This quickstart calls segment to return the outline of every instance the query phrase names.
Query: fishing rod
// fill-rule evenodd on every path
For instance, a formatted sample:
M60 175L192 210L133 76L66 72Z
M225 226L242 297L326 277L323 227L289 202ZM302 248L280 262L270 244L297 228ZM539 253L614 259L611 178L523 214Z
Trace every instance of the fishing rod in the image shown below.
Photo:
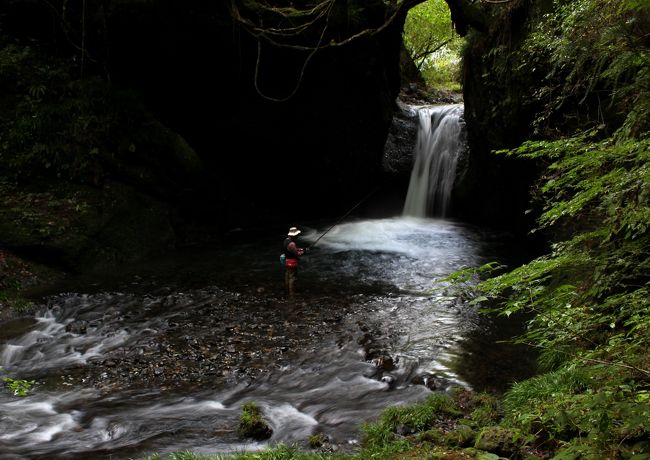
M335 227L344 219L350 214L360 205L364 202L377 191L381 187L377 187L368 194L361 200L358 202L323 233L317 238L315 242L310 245L306 250L311 250L325 235Z

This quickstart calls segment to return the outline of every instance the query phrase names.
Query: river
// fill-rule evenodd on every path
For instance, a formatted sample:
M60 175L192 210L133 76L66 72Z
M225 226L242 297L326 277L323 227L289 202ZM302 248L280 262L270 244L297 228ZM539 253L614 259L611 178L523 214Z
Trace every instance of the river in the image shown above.
M522 253L509 237L449 219L423 218L432 211L444 216L451 195L458 156L463 152L462 105L418 108L419 125L414 166L402 217L349 217L342 223L322 222L303 225L302 245L319 243L302 259L296 295L286 295L279 255L286 229L233 230L219 245L177 251L113 273L71 279L45 296L34 318L19 318L0 328L0 364L9 376L37 382L29 397L20 398L0 392L0 459L126 459L185 450L206 454L256 450L279 442L304 446L310 434L322 433L337 451L355 450L359 443L361 423L376 419L387 406L420 401L433 391L446 391L456 384L479 391L501 391L528 371L530 362L525 353L501 342L519 332L517 322L486 317L448 292L438 280L463 267L509 259L508 253ZM236 433L242 405L253 400L262 410L274 433L265 443L240 439Z
M451 220L401 217L351 219L333 228L301 262L298 293L290 299L283 290L283 270L278 260L284 230L236 231L221 245L185 250L116 273L72 280L44 298L35 319L24 318L5 323L0 334L0 364L9 376L37 381L29 396L21 398L0 391L0 459L123 459L187 450L205 454L258 449L276 442L305 444L308 435L321 432L339 449L352 449L359 444L359 424L375 419L386 406L420 401L432 391L445 391L452 385L499 391L528 369L520 350L495 342L514 333L510 323L487 318L435 286L434 281L462 267L502 259L509 244L507 237ZM236 432L242 403L254 400L263 410L274 432L267 442L240 440ZM302 245L315 241L332 222L303 225Z

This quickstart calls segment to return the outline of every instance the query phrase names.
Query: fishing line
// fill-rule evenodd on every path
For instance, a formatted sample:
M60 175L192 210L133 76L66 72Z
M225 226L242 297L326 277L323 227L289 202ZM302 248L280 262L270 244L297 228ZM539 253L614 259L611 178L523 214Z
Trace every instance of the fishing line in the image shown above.
M358 202L323 233L317 238L315 242L310 245L307 249L308 251L312 248L330 231L335 227L357 208L360 205L364 202L371 196L379 190L380 186L379 186L373 190L369 193L361 200Z

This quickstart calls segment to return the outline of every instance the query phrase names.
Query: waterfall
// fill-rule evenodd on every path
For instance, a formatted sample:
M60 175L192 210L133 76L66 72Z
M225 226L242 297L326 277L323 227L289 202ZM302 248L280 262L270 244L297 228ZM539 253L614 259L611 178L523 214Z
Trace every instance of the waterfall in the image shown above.
M418 112L419 116L419 125L416 144L414 152L414 164L403 211L403 215L407 216L424 217L434 215L444 217L447 213L456 174L456 168L459 156L464 147L464 136L463 105L459 104L420 108Z

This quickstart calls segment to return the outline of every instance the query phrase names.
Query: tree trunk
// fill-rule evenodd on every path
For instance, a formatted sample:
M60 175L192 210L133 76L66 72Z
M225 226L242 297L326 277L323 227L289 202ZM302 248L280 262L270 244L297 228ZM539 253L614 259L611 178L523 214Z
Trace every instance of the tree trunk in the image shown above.
M481 32L487 32L487 18L484 12L476 5L469 2L469 0L445 0L449 7L451 12L451 17L456 30L460 36L464 36L468 34L469 26Z

